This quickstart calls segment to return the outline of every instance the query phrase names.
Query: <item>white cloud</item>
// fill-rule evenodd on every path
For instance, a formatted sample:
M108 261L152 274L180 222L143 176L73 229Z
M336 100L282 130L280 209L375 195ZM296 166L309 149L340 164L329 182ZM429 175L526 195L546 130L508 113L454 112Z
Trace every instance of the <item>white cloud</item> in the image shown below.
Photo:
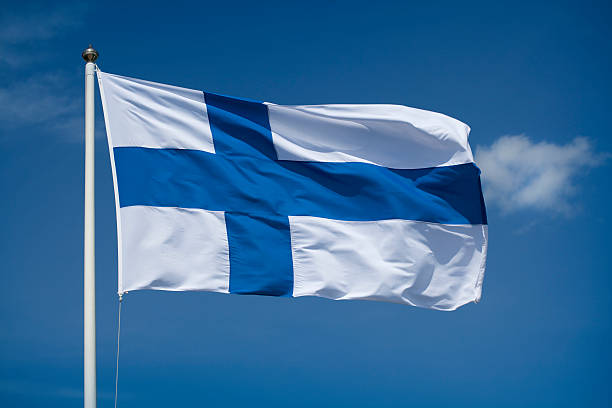
M478 146L476 152L476 161L482 172L484 195L488 203L494 203L507 212L528 209L534 209L550 211L557 213L567 213L573 208L572 200L578 189L578 182L584 171L602 164L606 157L604 155L595 153L588 138L576 138L569 144L561 145L545 142L534 143L525 135L503 136L489 147Z

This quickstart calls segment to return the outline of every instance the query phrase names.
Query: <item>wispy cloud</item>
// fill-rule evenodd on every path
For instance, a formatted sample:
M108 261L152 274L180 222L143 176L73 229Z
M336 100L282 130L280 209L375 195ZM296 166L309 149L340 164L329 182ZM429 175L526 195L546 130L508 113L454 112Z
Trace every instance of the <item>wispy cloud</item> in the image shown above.
M71 5L56 6L49 8L40 7L33 11L17 13L5 12L0 20L0 64L12 68L17 68L42 58L44 58L44 42L52 39L82 25L83 18L87 10L85 6L76 3Z
M46 133L52 133L60 136L62 140L70 142L81 140L83 125L83 107L84 101L81 88L75 85L83 82L75 75L67 75L46 73L37 76L14 82L0 88L0 141L17 130L30 129L25 133L30 133L33 128ZM96 131L101 136L103 132Z
M25 123L36 125L42 123L58 123L71 116L80 109L82 102L77 96L65 91L68 87L67 78L57 74L43 74L36 77L32 77L25 80L12 83L5 87L0 89L0 121L8 125L21 125Z
M0 68L4 68L0 88L0 139L11 137L16 129L23 130L27 128L29 134L37 126L35 133L53 133L60 136L67 141L81 141L83 103L82 88L83 80L73 71L67 72L60 69L40 70L39 61L51 55L56 50L55 45L61 37L80 27L87 12L86 6L75 3L59 6L42 4L37 7L15 12L6 11L0 18ZM36 71L36 75L28 74Z
M576 138L570 143L563 145L545 142L536 143L523 135L503 136L489 147L478 146L476 152L476 160L482 171L484 193L488 203L497 205L507 212L529 209L545 210L556 213L569 213L574 206L572 200L578 190L578 181L584 171L602 164L607 156L595 152L588 138Z

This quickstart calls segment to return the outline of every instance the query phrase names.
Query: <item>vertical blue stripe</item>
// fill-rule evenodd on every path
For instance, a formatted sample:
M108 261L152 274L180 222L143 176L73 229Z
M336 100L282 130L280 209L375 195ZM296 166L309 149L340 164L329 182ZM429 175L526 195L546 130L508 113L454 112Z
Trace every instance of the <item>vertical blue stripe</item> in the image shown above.
M267 295L274 296L291 296L293 291L293 271L290 232L288 217L280 216L254 216L243 214L225 212L225 220L228 234L230 265L230 293Z
M225 217L230 257L230 293L278 296L291 296L293 289L293 267L288 216L273 215L254 216L226 211ZM205 93L208 117L213 138L217 160L226 157L233 161L241 157L277 160L277 155L273 145L267 106L259 102L236 98L210 93ZM248 190L254 186L241 186Z
M273 145L267 106L263 103L220 95L212 93L205 93L205 101L216 154L235 158L239 156L256 157L263 157L273 160L277 160L277 154Z

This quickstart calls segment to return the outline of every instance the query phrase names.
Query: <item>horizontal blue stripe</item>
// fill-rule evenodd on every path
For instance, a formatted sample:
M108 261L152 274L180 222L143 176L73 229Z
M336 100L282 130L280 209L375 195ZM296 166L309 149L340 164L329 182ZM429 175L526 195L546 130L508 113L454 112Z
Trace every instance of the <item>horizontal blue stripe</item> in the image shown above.
M240 156L233 159L201 151L173 149L155 149L135 147L116 147L114 151L121 207L136 205L171 206L243 213L254 215L299 215L358 221L392 219L402 219L453 224L486 224L486 215L480 185L479 170L473 163L424 169L390 169L365 163L342 163L277 161Z

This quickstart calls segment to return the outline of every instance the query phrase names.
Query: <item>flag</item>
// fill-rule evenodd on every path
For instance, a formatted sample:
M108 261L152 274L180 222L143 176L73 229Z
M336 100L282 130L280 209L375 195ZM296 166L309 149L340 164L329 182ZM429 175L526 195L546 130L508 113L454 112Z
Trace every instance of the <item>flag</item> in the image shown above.
M98 72L115 190L119 262L119 293L141 289L181 291L191 290L276 296L318 296L331 299L367 299L402 303L431 309L450 310L480 299L487 249L487 221L479 174L468 142L469 126L443 114L397 105L277 105Z

